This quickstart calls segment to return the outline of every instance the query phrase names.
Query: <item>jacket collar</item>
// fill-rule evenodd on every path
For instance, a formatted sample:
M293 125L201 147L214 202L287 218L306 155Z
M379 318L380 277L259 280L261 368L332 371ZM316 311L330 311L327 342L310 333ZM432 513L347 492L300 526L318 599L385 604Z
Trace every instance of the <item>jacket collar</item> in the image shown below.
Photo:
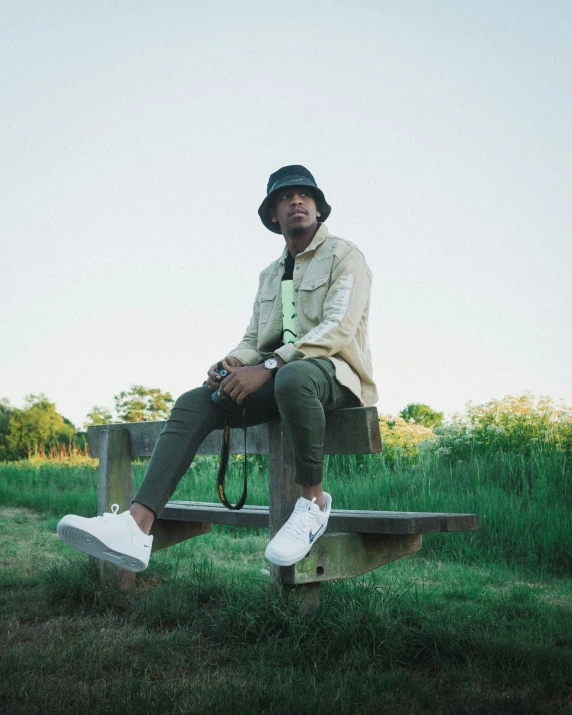
M325 223L321 223L311 242L308 246L300 255L304 255L311 252L315 252L318 247L322 244L329 235L329 232ZM288 254L288 248L286 244L279 260L279 265L283 265Z

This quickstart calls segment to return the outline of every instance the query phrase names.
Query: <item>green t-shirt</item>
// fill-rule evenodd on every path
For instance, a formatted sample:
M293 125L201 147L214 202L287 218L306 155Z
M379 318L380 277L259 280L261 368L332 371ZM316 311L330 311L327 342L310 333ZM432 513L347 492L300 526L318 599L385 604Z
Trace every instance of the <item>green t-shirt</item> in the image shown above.
M283 327L282 334L282 344L292 343L297 340L296 325L296 316L295 297L293 279L293 274L295 259L289 252L285 262L285 268L281 283Z

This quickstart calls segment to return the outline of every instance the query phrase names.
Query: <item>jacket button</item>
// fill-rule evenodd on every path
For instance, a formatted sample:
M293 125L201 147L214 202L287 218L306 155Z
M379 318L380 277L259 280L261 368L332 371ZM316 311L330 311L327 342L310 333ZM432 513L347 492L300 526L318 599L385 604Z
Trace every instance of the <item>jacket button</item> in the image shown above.
M300 266L296 266L296 270L300 270Z

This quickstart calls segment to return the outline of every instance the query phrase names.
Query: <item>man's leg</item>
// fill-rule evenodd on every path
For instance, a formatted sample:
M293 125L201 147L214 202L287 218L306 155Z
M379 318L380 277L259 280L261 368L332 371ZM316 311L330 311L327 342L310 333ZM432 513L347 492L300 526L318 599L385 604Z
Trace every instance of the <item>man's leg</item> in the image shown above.
M130 512L140 528L148 535L154 521L174 492L180 480L188 469L201 443L212 430L224 427L224 413L212 400L212 392L204 385L180 396L176 401L155 446L142 483L135 496Z
M141 529L148 534L154 521L174 492L177 485L188 469L201 443L212 430L223 429L225 418L229 418L232 428L242 427L242 408L232 401L228 403L228 412L224 411L212 401L212 394L207 387L203 386L179 396L156 444L143 481L134 499L131 509L131 514ZM268 421L279 415L274 398L272 383L268 383L248 398L246 405L246 422L248 426Z
M323 467L323 452L325 429L325 413L335 409L359 405L359 399L335 379L335 367L330 360L323 358L312 358L287 364L278 371L275 381L275 396L285 432L294 455L296 468L296 481L301 487L301 496L291 517L268 545L265 556L273 563L285 566L295 563L305 556L314 542L325 530L331 507L331 496L322 491Z
M213 429L224 424L224 416L221 411L212 401L211 394L206 386L188 392L178 398L153 452L143 483L138 491L130 511L117 513L116 505L112 505L112 513L105 513L101 516L88 518L67 514L58 524L57 531L61 538L72 547L97 558L101 558L121 568L132 571L142 571L147 567L153 540L149 533L154 520L174 491L180 479L186 471L203 439Z
M332 362L325 358L310 358L285 365L276 375L275 395L285 431L295 457L296 465L296 482L301 485L302 496L310 499L316 495L316 501L323 509L323 501L319 498L323 476L323 452L325 429L325 414L330 411L344 407L352 407L359 406L360 402L352 392L340 384L335 377L335 368Z
M155 447L142 484L135 496L131 509L121 514L107 513L100 517L86 518L68 514L58 523L58 535L71 546L90 555L107 560L122 568L133 571L143 571L147 566L153 538L149 534L153 522L173 493L178 483L187 470L204 438L214 429L222 428L226 417L230 418L231 427L242 426L242 408L230 401L229 408L227 413L212 402L212 394L207 387L203 386L179 396ZM272 383L268 383L250 397L247 412L247 425L267 421L278 415Z
M185 393L176 402L154 449L143 482L136 495L130 511L108 513L90 518L67 514L58 524L58 534L65 542L77 550L107 561L129 571L142 571L147 568L153 540L149 533L156 515L160 513L192 461L202 441L210 431L224 424L224 413L213 403L210 390L204 386Z

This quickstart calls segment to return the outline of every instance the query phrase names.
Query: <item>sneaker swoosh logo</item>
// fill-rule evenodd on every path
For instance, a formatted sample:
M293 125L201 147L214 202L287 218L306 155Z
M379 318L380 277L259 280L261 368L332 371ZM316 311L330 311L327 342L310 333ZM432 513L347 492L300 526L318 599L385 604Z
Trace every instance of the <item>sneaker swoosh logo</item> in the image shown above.
M309 536L309 543L312 544L316 537L324 527L323 528L323 524L314 534L310 531Z

